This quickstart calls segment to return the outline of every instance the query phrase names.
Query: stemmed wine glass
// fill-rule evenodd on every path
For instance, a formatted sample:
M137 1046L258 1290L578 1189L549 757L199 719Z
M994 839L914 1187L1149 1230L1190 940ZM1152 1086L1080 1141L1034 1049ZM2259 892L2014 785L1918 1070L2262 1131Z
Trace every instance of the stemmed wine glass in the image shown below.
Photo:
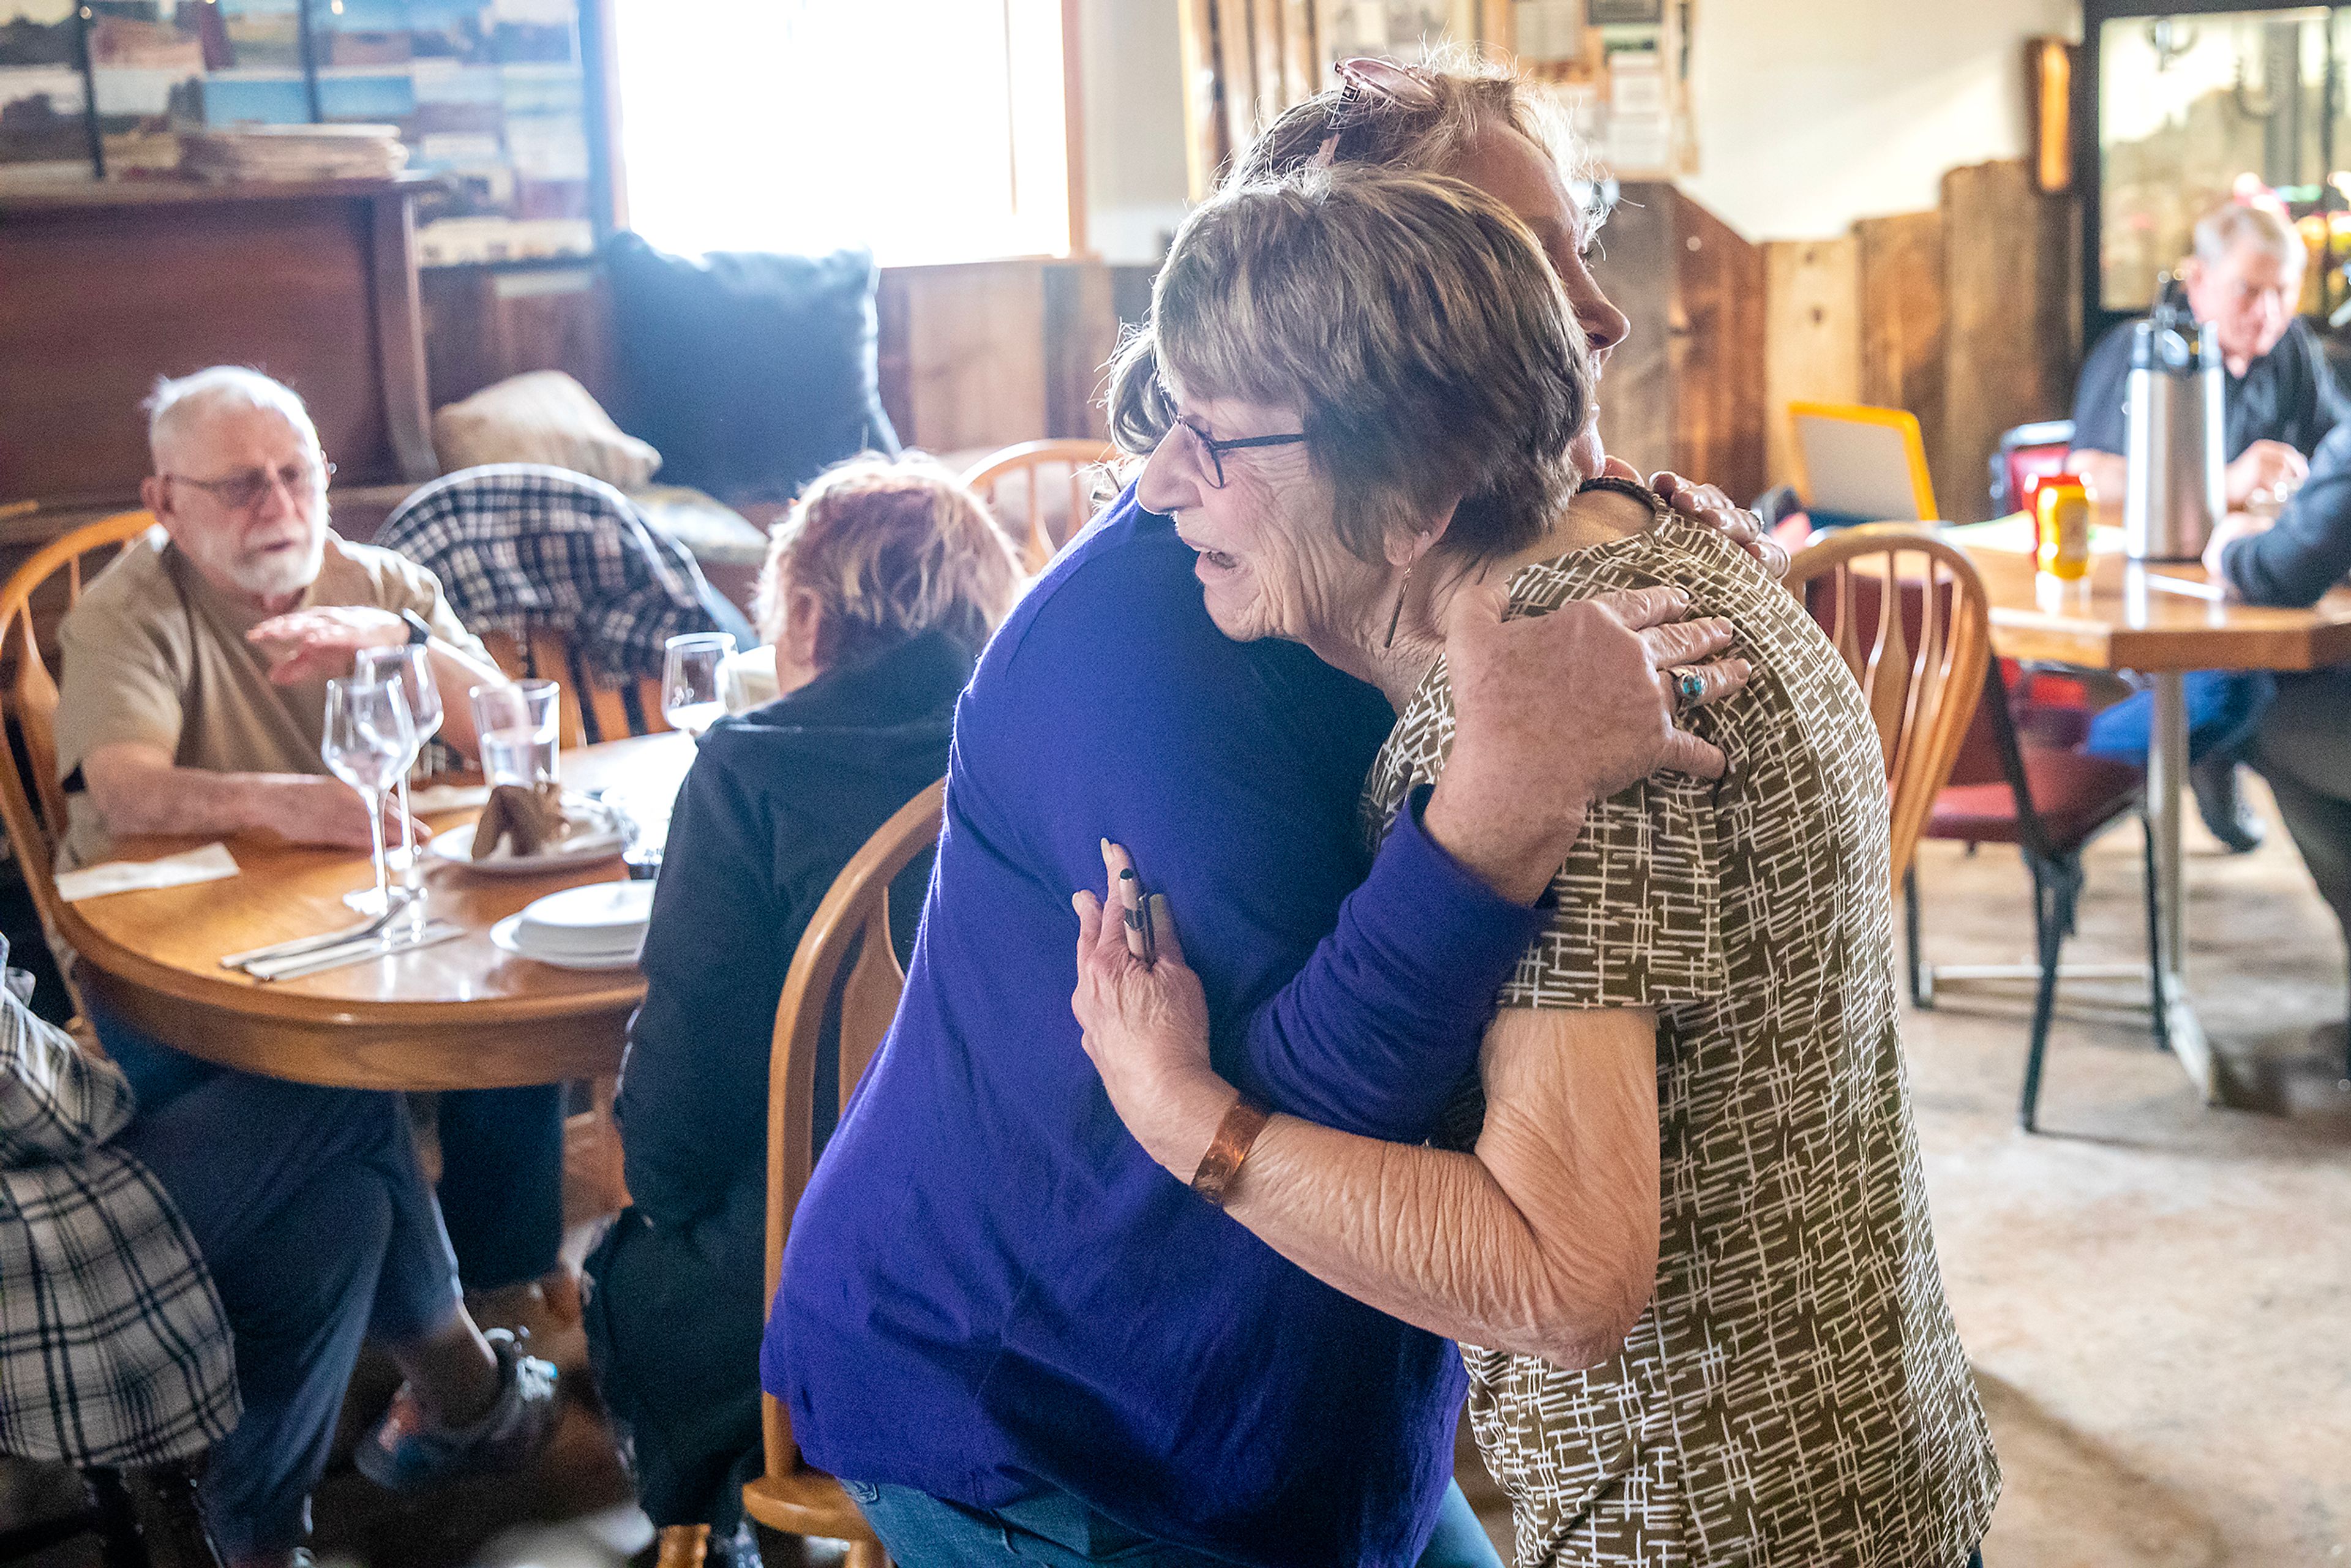
M698 737L726 712L721 680L722 663L737 650L734 636L725 632L701 632L671 637L665 642L663 700L664 716L674 727Z
M370 818L374 888L371 899L350 901L364 913L381 915L391 907L383 819L386 790L412 766L419 749L416 730L399 685L387 682L362 684L354 678L327 682L321 757L330 770L360 794Z
M353 679L359 685L392 684L399 688L412 717L419 754L443 726L444 709L432 673L428 650L416 644L404 645L360 650L356 658ZM388 855L388 865L401 873L402 886L412 904L411 925L420 931L423 921L420 860L410 796L412 766L402 768L397 782L402 842Z

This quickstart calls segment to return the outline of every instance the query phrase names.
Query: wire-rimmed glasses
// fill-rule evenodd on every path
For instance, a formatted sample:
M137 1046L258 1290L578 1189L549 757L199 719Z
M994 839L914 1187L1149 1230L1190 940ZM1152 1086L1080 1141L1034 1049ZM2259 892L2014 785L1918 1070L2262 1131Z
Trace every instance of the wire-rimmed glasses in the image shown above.
M392 907L383 821L387 789L413 765L420 744L400 685L381 682L363 684L354 679L329 679L326 687L321 758L334 774L360 793L370 818L374 893L348 900L363 913L381 915Z
M335 464L319 459L308 459L273 471L261 468L249 469L212 481L178 475L161 476L169 482L186 485L207 493L230 511L246 511L258 505L271 491L274 485L282 483L290 495L298 497L323 486L338 470Z

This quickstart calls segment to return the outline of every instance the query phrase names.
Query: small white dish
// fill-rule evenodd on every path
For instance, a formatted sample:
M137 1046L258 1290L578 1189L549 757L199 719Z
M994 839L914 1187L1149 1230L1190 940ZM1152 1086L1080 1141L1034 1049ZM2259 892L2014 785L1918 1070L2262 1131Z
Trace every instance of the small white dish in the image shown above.
M588 864L620 854L625 846L625 833L615 816L600 803L580 798L566 797L566 812L601 817L602 827L582 829L563 839L554 847L528 856L496 856L483 861L472 858L476 822L437 832L425 847L426 855L465 870L494 875L535 875Z
M517 914L494 924L489 934L493 944L503 951L535 961L567 969L585 971L606 971L631 968L637 966L639 948L633 946L624 952L601 955L562 955L522 946L516 936L525 916Z
M619 951L635 952L649 925L654 883L649 881L601 882L568 889L538 899L523 911L515 938L528 953L584 957L609 956Z

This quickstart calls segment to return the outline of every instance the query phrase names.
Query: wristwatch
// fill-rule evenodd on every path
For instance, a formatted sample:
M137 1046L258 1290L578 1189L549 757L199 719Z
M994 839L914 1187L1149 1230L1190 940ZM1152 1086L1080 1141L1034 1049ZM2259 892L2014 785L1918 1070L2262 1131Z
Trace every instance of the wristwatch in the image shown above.
M401 612L409 628L407 645L413 647L423 646L429 643L434 634L430 624L413 610L405 610Z

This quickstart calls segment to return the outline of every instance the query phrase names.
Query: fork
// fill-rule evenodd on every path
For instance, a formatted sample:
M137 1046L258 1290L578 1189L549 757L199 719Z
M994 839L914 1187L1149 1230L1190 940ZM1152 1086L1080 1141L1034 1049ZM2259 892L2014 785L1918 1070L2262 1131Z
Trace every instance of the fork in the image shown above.
M405 908L407 894L400 888L383 914L346 928L319 936L298 938L225 956L218 961L221 968L240 969L260 961L293 956L342 945L382 933Z

